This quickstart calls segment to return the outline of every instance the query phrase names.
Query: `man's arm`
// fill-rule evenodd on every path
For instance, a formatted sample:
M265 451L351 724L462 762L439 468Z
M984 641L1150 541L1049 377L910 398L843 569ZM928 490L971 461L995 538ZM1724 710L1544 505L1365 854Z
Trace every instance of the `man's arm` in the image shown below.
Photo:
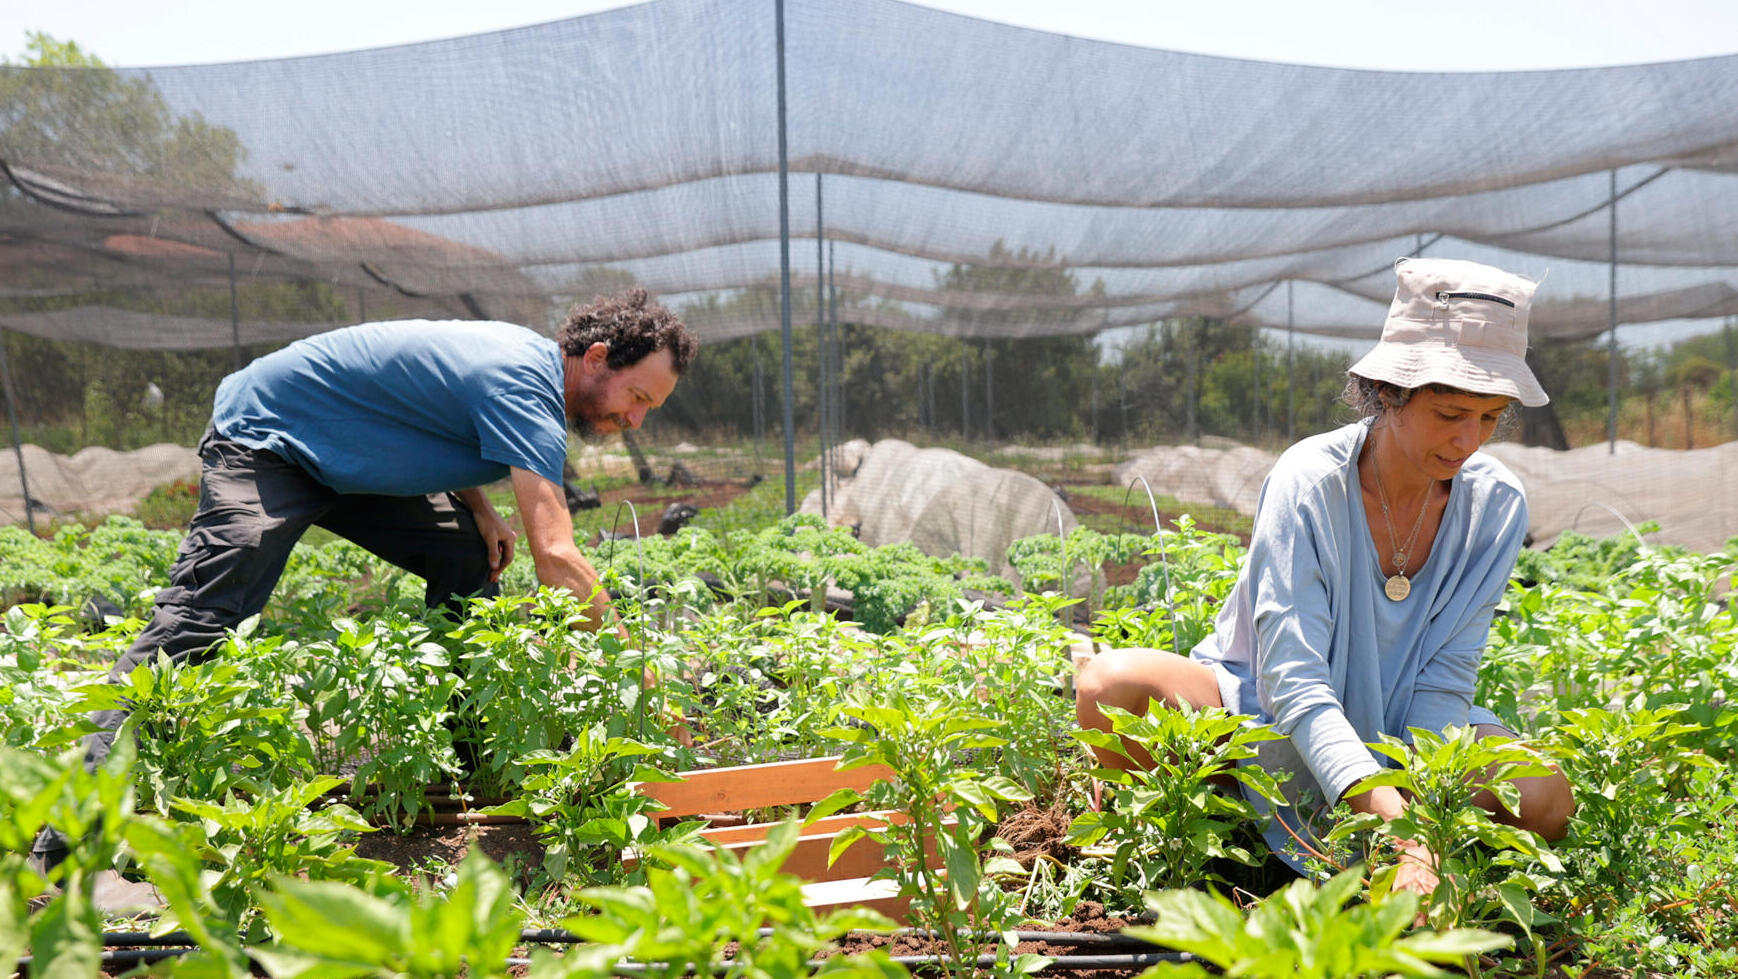
M489 579L492 583L498 581L501 573L513 560L516 534L493 507L486 494L479 488L471 488L457 491L456 495L471 512L485 547L491 569Z
M595 632L601 627L609 608L609 596L598 586L599 574L577 547L573 538L573 526L560 484L524 469L511 466L511 484L539 582L547 586L566 588L578 597L591 599L582 628Z

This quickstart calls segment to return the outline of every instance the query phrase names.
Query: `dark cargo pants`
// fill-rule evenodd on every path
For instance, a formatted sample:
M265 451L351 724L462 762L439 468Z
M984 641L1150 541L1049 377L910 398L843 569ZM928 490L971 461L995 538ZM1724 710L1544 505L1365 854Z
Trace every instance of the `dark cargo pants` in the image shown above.
M199 448L202 464L199 505L170 572L170 586L158 592L151 621L110 671L110 679L118 683L142 663L154 662L160 650L176 665L205 661L229 631L264 608L296 543L310 526L319 526L352 541L385 560L427 579L425 600L430 606L457 605L463 597L476 594L491 596L499 590L489 579L488 557L473 515L454 495L443 493L414 497L338 493L313 479L305 470L271 452L251 448L208 432ZM86 766L93 769L106 758L127 710L106 710L91 715L99 730L85 737ZM66 845L57 835L46 831L33 849L51 858Z

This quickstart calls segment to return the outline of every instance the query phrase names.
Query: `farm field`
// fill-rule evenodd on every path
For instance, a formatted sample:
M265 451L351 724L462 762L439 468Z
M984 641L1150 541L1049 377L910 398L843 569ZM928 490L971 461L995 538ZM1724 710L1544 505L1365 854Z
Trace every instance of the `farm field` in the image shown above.
M527 560L509 568L502 598L474 603L461 623L422 609L422 582L341 541L299 548L270 607L205 665L102 682L165 578L180 536L121 517L45 539L0 527L0 961L28 958L31 975L348 976L862 975L949 974L1241 975L1726 976L1738 969L1738 624L1732 588L1738 540L1711 556L1571 536L1547 552L1524 552L1479 675L1480 700L1526 737L1521 745L1476 744L1455 730L1393 748L1392 780L1415 793L1408 826L1379 827L1344 819L1297 879L1265 851L1249 801L1209 787L1216 774L1273 799L1286 788L1247 763L1265 732L1216 711L1119 718L1119 731L1166 761L1144 775L1096 772L1073 720L1071 655L1085 640L1186 650L1206 634L1242 560L1240 539L1181 518L1154 535L1092 529L1016 542L1010 552L1029 594L961 559L935 559L898 545L873 549L814 520L769 521L706 511L676 537L604 542L591 552L622 612L628 639L573 632L579 601L536 589ZM644 785L681 771L835 756L894 775L800 811L786 806L750 815L791 824L746 858L700 846L698 820L659 820ZM814 912L779 865L804 823L863 809L902 815L840 836L884 849L883 876L906 897L917 936L882 938L896 923L869 911ZM1469 780L1492 764L1516 776L1546 758L1570 775L1579 805L1567 839L1550 847L1471 808ZM156 885L169 907L137 918L104 918L91 904L92 875L113 866ZM1442 884L1427 902L1395 892L1387 834L1426 838L1443 859ZM132 738L95 774L79 761L85 713L120 698L133 702ZM22 855L45 821L76 841L51 890Z

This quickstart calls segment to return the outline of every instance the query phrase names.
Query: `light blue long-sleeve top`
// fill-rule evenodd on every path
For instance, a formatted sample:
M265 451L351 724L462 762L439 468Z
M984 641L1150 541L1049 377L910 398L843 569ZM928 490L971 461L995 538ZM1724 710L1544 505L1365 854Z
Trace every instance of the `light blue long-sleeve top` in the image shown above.
M1392 601L1382 592L1386 576L1367 522L1356 466L1370 423L1360 422L1298 442L1283 454L1263 485L1245 564L1209 635L1191 655L1214 669L1225 707L1255 717L1288 737L1265 747L1258 762L1269 770L1294 773L1285 795L1296 803L1311 789L1331 805L1354 783L1382 767L1366 745L1385 733L1404 737L1411 726L1436 731L1452 724L1498 723L1494 715L1472 703L1477 671L1496 606L1504 592L1528 526L1525 494L1517 478L1496 459L1475 452L1451 481L1449 501L1425 564L1404 601ZM1286 833L1270 825L1268 842L1283 853Z

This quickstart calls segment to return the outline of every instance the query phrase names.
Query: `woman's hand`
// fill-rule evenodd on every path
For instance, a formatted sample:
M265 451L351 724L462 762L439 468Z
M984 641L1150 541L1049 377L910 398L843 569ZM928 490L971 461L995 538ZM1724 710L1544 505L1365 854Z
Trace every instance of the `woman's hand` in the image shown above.
M1436 858L1426 847L1410 840L1396 839L1394 843L1400 854L1396 875L1392 886L1394 890L1411 891L1426 898L1433 893L1439 883ZM1392 822L1404 813L1408 804L1404 795L1393 786L1379 786L1365 793L1347 797L1345 801L1355 812L1376 814L1386 822Z
M1422 845L1406 840L1395 840L1395 844L1400 853L1397 872L1391 889L1398 891L1411 891L1427 898L1434 892L1439 882L1434 855Z

